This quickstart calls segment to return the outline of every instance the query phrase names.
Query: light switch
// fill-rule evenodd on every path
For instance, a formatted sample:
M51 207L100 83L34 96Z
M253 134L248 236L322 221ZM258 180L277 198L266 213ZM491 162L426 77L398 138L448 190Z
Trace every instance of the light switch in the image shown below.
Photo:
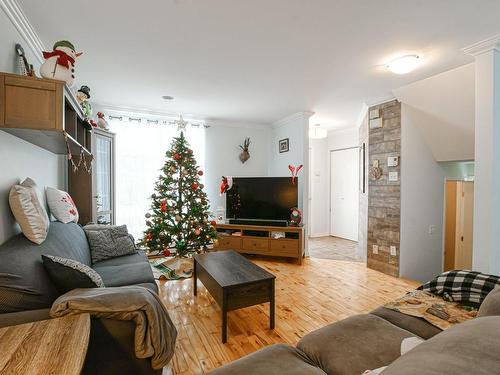
M397 250L396 246L390 246L390 255L392 256L396 256L397 254Z
M435 229L436 229L435 225L429 225L428 230L428 234L431 235L435 233Z
M399 157L397 156L389 156L387 159L387 163L388 167L397 167L399 164Z
M389 172L388 176L388 180L392 182L397 182L398 180L398 172Z
M372 245L372 250L373 254L378 254L379 249L378 245Z

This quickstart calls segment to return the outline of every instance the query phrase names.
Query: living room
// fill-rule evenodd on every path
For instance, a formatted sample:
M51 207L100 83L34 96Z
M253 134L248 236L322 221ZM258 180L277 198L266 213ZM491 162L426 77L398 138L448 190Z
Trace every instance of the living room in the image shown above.
M500 5L495 1L383 2L357 1L155 1L147 3L0 0L0 333L0 373L109 374L415 374L500 373L499 339L491 333L500 327L500 267L498 243L500 174L500 29L497 21Z

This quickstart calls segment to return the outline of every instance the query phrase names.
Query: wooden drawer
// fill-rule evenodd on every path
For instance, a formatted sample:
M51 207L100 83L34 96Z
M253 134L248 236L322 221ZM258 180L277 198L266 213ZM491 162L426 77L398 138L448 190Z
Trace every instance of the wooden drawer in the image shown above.
M242 237L242 242L241 249L245 251L251 252L255 251L257 253L265 253L269 252L269 240L268 238L246 237Z
M299 242L298 240L290 239L271 239L270 242L270 248L273 253L277 255L291 256L298 257Z
M241 246L241 238L238 236L222 236L218 237L218 242L217 249L232 249L236 250L240 248Z

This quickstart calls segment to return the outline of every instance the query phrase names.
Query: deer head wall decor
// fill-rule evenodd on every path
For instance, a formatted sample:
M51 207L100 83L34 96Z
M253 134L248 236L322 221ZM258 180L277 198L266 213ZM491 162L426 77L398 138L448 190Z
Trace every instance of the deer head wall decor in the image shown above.
M250 157L249 151L250 139L249 137L246 137L243 144L243 145L238 146L240 147L242 151L239 156L240 161L243 163L245 163Z

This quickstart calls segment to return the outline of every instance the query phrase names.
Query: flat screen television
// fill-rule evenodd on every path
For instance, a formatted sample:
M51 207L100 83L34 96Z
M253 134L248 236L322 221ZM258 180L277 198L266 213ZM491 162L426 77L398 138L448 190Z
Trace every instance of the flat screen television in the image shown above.
M226 192L226 218L231 219L260 220L276 220L285 221L290 219L291 208L298 206L298 178L293 185L290 177L234 177L232 188Z

